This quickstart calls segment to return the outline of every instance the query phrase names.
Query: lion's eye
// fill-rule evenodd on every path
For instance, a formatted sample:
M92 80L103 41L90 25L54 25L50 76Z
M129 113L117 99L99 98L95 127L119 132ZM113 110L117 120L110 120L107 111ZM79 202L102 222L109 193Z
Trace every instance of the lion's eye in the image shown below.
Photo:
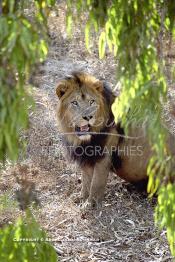
M78 105L78 102L76 101L72 101L71 103L76 106Z
M91 106L95 101L94 99L91 100L90 100L89 104L90 103Z

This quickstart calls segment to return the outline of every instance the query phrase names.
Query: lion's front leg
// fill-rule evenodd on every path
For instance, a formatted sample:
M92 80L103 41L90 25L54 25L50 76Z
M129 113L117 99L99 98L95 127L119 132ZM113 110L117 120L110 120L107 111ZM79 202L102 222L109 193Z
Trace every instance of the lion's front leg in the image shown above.
M101 206L101 203L104 197L105 188L107 183L107 180L110 169L110 161L109 157L105 157L102 161L96 163L91 183L90 192L88 201L89 201L92 207L96 207Z
M83 167L82 170L82 182L81 197L83 200L84 201L88 199L90 192L91 185L94 169L91 167Z

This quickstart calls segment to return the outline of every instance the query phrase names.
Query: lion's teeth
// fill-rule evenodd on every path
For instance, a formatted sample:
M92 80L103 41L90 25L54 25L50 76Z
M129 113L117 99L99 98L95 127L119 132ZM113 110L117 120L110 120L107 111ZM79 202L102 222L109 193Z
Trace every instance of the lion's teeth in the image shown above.
M84 125L86 126L81 126L80 129L81 132L88 131L89 129L88 125Z

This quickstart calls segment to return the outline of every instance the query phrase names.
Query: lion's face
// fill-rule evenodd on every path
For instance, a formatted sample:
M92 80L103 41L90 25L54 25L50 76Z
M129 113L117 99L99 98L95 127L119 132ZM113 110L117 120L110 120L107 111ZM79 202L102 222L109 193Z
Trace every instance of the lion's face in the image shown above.
M96 97L88 91L85 94L82 87L82 90L77 90L71 95L67 101L68 102L67 107L68 112L67 117L70 122L70 124L75 132L79 139L84 140L90 139L90 132L94 131L93 130L94 125L95 126L97 121L96 120L98 116L98 113L100 105L99 105L97 97Z
M90 140L92 133L100 131L105 124L108 117L108 108L105 102L103 95L103 83L91 76L83 73L78 73L72 76L71 76L66 79L61 81L58 86L56 91L59 98L57 113L58 119L63 132L67 133L68 137L75 136L73 137L81 141Z

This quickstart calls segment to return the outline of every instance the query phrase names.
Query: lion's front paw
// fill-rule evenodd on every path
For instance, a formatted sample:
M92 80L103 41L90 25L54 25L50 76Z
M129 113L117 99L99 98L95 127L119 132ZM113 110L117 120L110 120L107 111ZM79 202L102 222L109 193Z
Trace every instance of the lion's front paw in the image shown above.
M98 209L102 208L102 200L98 199L93 199L89 198L89 202L91 203L91 207L94 209Z
M87 200L82 202L81 206L81 210L85 211L88 210L92 209L91 203L88 201L88 198Z
M82 203L81 208L82 210L86 210L99 209L102 207L102 201L100 201L93 199L88 198L87 200Z

